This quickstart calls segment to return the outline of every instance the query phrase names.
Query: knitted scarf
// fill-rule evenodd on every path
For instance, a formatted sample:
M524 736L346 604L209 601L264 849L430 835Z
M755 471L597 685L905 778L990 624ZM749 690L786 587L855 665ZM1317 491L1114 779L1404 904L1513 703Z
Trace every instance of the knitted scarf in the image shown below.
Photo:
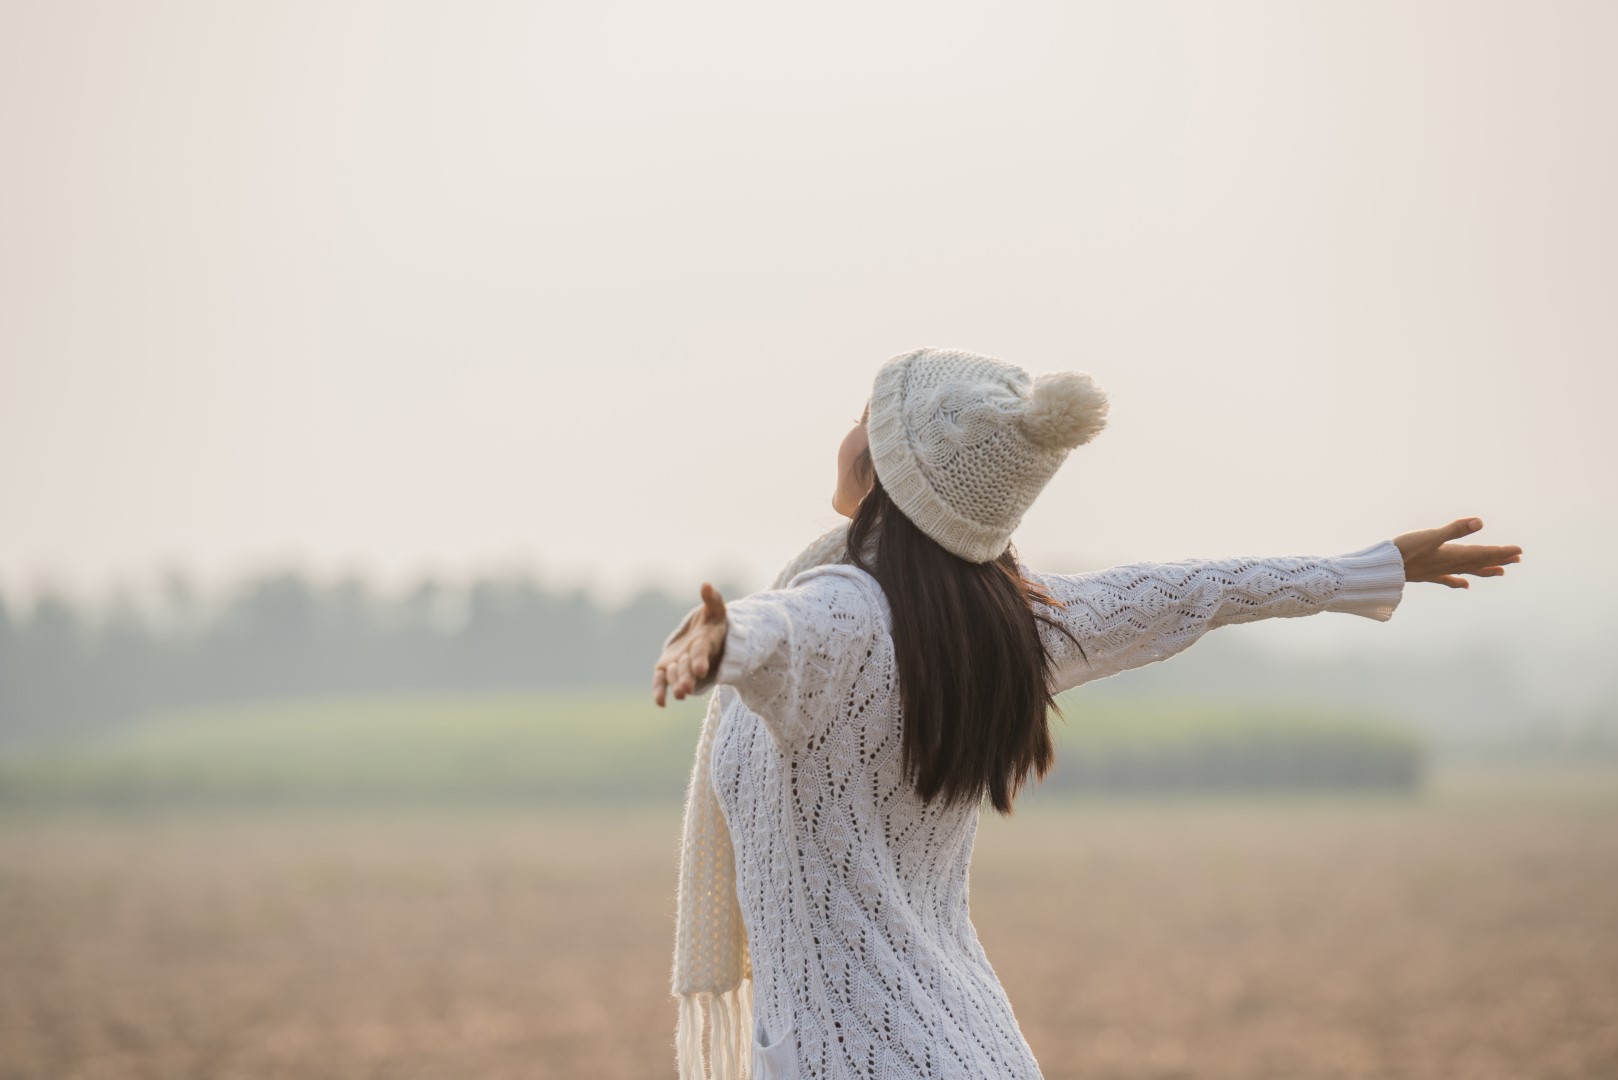
M710 1060L713 1080L747 1080L751 1075L753 1038L752 973L747 939L735 887L734 850L726 822L712 786L710 765L719 718L735 699L735 689L721 684L713 687L699 740L684 809L672 991L680 998L676 1048L679 1080L702 1080ZM800 572L822 564L848 562L846 522L827 531L793 558L775 578L770 588L781 589ZM704 1006L709 1016L711 1054L703 1053ZM875 531L864 551L875 554Z

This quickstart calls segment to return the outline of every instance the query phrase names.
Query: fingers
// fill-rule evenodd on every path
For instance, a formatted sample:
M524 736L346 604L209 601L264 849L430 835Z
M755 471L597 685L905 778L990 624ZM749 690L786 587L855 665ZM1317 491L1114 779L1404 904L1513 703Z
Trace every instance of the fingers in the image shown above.
M654 678L654 699L659 706L664 706L668 697L672 695L677 701L686 697L686 669L681 661L674 660L663 666L659 667Z
M681 689L683 681L679 657L670 657L659 661L654 671L653 688L655 704L663 708L671 691L676 699L681 699L684 695Z
M1447 544L1438 551L1438 569L1448 572L1476 574L1480 569L1490 571L1490 576L1502 575L1504 565L1521 562L1521 548L1516 546L1494 546Z
M1478 577L1490 577L1503 576L1506 570L1503 566L1496 565L1492 566L1473 566L1452 568L1454 573L1436 573L1411 580L1444 584L1453 588L1469 588L1470 583L1459 575L1465 574Z
M684 690L686 670L684 652L661 657L654 669L653 690L655 703L661 707L665 706L667 698L671 692L676 699L683 699L687 691Z
M690 655L688 651L683 653L676 659L673 682L675 698L683 700L691 691L692 681L690 673Z
M704 605L705 615L711 620L716 621L725 617L725 608L723 600L719 592L709 582L704 582L701 587L701 597Z
M707 676L710 666L703 639L697 638L679 647L677 651L660 658L654 669L653 686L654 701L659 707L664 706L670 693L678 701L695 693L697 683Z
M1453 539L1468 535L1481 529L1482 525L1481 519L1473 517L1458 519L1443 529L1443 535L1445 539Z
M1436 573L1414 579L1418 581L1440 583L1456 588L1469 588L1470 583L1460 576L1464 574L1479 577L1490 577L1503 576L1505 572L1504 566L1473 566L1452 567L1449 573Z

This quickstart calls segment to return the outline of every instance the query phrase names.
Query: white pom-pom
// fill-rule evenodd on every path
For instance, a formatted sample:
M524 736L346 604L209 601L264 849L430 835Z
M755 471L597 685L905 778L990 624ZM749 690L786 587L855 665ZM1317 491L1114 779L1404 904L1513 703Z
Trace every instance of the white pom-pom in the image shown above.
M1105 427L1108 405L1107 397L1086 372L1060 372L1039 375L1034 380L1029 397L1029 406L1020 421L1023 431L1034 444L1050 449L1073 448L1092 440Z

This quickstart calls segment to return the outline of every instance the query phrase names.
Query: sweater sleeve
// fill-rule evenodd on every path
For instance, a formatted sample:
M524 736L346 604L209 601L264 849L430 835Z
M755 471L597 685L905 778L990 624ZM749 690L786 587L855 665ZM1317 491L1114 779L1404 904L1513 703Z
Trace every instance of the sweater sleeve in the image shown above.
M1298 617L1333 610L1382 621L1390 619L1402 597L1405 576L1402 554L1391 539L1342 555L1251 557L1132 564L1076 575L1025 572L1028 578L1043 585L1063 607L1041 609L1041 613L1054 618L1083 645L1084 656L1067 636L1042 622L1038 629L1052 660L1055 692L1171 657L1216 627L1275 617Z
M799 574L788 587L756 593L727 604L727 638L720 664L697 688L699 692L717 683L731 685L782 746L797 744L825 728L845 695L840 692L870 653L877 615L867 589L835 567L821 567Z

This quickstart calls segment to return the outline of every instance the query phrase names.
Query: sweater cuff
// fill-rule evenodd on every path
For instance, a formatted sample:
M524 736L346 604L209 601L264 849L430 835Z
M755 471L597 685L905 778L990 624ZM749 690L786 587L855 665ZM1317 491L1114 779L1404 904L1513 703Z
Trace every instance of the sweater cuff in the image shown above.
M743 677L753 666L752 659L754 635L749 625L753 617L747 604L737 601L727 606L727 636L720 664L711 672L712 682L733 684Z
M1402 598L1405 575L1403 556L1396 544L1389 539L1352 552L1340 555L1333 560L1344 572L1343 584L1324 610L1350 613L1381 621L1388 621Z

